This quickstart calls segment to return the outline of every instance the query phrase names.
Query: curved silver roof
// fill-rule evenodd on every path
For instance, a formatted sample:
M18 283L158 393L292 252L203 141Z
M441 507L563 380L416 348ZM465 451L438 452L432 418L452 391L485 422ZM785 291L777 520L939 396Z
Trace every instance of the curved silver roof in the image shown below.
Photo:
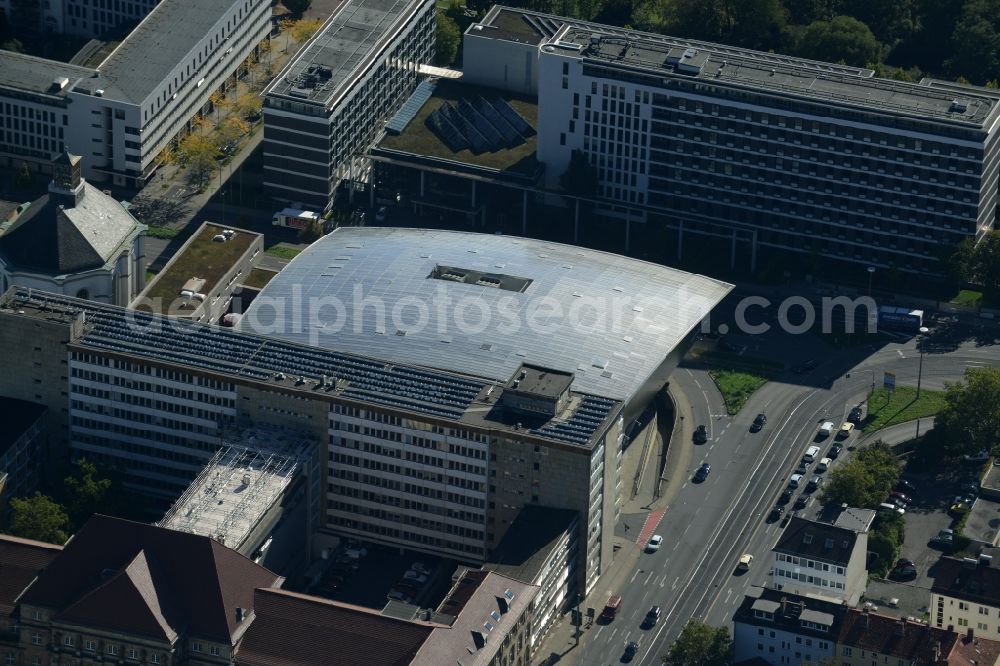
M728 283L609 253L532 239L451 231L383 228L341 228L314 243L271 280L238 323L242 330L393 362L443 369L502 382L508 380L523 362L576 374L571 389L627 401L688 332L692 330L732 288Z

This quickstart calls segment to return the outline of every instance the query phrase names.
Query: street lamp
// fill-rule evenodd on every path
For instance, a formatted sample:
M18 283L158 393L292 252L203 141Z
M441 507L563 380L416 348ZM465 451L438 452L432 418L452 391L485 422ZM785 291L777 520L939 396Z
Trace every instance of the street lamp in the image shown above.
M922 337L930 330L926 327L919 327L919 335L917 338L917 346L919 354L918 377L918 381L916 393L916 399L919 400L921 388L922 372L922 365L924 353L921 343Z
M876 270L876 267L872 265L867 266L868 278L868 296L871 297L872 283L872 277Z

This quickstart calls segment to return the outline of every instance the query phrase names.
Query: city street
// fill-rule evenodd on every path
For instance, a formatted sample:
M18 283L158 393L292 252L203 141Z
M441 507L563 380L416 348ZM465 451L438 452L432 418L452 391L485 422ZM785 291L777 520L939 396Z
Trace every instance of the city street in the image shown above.
M685 432L702 423L708 427L709 439L705 445L693 445L689 437L671 445L694 448L689 465L667 483L681 485L655 532L664 536L664 544L656 554L639 554L636 568L603 578L585 604L599 608L610 594L620 594L624 601L618 617L608 625L595 624L584 631L578 646L564 654L559 663L604 665L618 662L627 641L638 641L641 647L635 663L656 664L689 619L698 618L717 626L730 626L732 614L751 585L764 585L769 573L768 553L780 534L780 523L766 524L765 518L805 449L812 443L817 426L823 420L842 422L850 408L866 398L874 372L880 383L883 370L895 372L900 385L915 385L918 371L918 355L913 340L902 344L892 343L867 352L871 355L852 368L838 368L837 356L828 349L825 360L811 374L770 382L755 393L737 416L726 416L721 399L706 371L680 367L671 378L672 391L681 394L690 405L695 420ZM1000 347L966 342L945 353L924 355L922 386L941 389L946 381L958 380L966 368L1000 362ZM660 606L664 616L652 630L640 629L643 617L652 605ZM736 562L744 552L756 557L749 573L735 576ZM705 483L693 483L690 476L703 461L713 466ZM750 424L757 412L766 412L769 421L761 433L749 433ZM819 508L817 499L811 499L802 514L814 518ZM902 427L892 429L893 439L905 439ZM857 444L857 434L844 443L847 447ZM839 352L840 356L855 357L855 351Z

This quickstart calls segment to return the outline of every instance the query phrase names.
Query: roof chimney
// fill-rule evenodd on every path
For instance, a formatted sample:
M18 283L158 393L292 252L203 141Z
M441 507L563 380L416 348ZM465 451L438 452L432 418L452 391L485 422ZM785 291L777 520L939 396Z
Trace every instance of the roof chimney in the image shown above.
M867 630L870 626L870 622L869 611L867 607L862 609L862 616L864 620L864 625Z
M245 608L241 607L237 607L235 610L236 618L237 622L243 622L246 618L247 613Z
M787 598L788 597L782 596L780 601L781 605L781 608L782 616L786 615L787 602Z
M905 636L907 627L907 622L905 617L901 617L899 621L899 628L901 636Z

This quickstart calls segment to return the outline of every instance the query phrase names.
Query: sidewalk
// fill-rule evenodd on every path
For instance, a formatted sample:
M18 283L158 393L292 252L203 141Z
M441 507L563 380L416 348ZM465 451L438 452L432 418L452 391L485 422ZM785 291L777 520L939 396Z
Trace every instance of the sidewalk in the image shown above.
M692 409L684 396L673 389L670 393L674 403L677 420L672 434L662 432L663 420L658 412L636 438L635 443L626 450L622 464L622 487L623 501L621 519L615 530L613 562L594 587L590 595L580 605L581 610L592 607L599 611L607 599L601 595L608 589L620 589L634 572L642 551L635 540L640 536L647 515L652 511L666 510L677 495L685 479L683 471L689 466L693 451L692 437L693 427ZM579 649L595 625L589 629L572 625L570 612L556 620L537 652L537 657L532 663L538 665L554 663L549 658L554 654L559 655L558 664L574 664L583 651ZM659 430L653 435L656 441L647 455L647 465L639 492L634 499L630 499L633 477L638 466L644 437L652 426ZM653 495L664 440L673 443L667 448L663 472L662 496L656 500ZM625 523L629 525L628 532L624 528Z

